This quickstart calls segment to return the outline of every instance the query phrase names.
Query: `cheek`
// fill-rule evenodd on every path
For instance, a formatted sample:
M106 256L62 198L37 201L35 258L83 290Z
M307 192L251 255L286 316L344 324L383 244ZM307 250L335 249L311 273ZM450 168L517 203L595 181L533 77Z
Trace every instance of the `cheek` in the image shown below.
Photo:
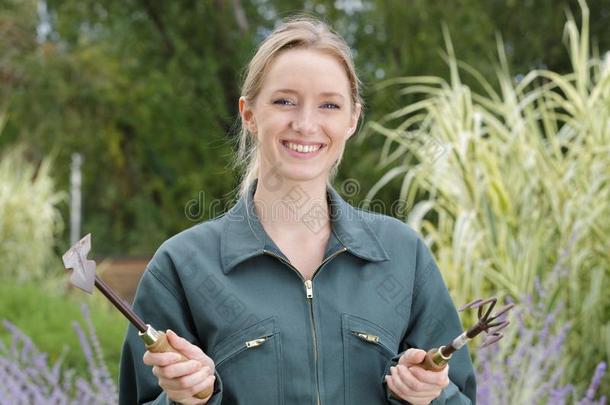
M327 134L336 142L340 143L344 142L348 139L349 133L349 122L346 120L342 120L340 121L332 121L328 123L326 127L327 129Z
M259 129L266 135L276 135L277 132L285 129L289 127L290 121L289 117L285 114L272 114L265 117L259 121Z

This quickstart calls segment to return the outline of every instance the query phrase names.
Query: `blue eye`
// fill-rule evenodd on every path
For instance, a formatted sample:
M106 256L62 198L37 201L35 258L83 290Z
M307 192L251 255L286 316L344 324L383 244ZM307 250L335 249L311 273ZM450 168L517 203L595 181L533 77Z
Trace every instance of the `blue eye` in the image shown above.
M291 105L293 104L290 100L282 98L281 99L277 99L272 102L273 104L282 105Z
M340 109L340 106L334 103L327 103L323 104L324 109L325 108L336 109Z

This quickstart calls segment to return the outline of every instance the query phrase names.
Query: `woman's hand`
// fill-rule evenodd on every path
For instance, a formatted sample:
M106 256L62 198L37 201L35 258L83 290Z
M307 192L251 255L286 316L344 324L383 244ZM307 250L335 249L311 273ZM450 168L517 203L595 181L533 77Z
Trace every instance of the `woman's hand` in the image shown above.
M179 354L170 352L162 353L153 353L147 350L143 357L144 363L153 367L152 372L158 379L159 386L165 391L169 399L185 405L195 405L206 404L210 398L200 399L193 396L208 388L213 387L215 379L215 366L213 360L209 357L198 347L178 336L169 329L167 333L168 343L189 360L182 360Z
M410 348L401 356L397 365L390 368L391 374L385 376L386 383L394 395L414 405L426 405L439 396L442 389L449 384L448 372L449 366L447 365L443 370L436 372L426 370L417 365L423 361L426 355L426 351Z

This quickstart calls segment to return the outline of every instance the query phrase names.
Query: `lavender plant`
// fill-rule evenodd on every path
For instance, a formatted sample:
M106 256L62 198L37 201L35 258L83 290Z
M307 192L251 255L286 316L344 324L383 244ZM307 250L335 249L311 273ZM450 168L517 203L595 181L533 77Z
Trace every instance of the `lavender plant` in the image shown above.
M477 402L482 405L517 404L543 404L562 405L570 403L580 405L606 405L606 397L595 398L606 369L605 361L599 363L584 397L579 400L575 387L570 383L562 383L566 362L566 336L571 326L569 323L557 324L558 314L564 309L563 305L558 305L550 312L546 309L545 298L538 297L535 304L532 298L528 297L522 301L512 314L513 325L506 330L502 344L494 345L478 352L476 364L478 385ZM542 296L547 293L541 288Z
M10 337L10 343L6 343L0 340L0 405L17 405L42 404L65 405L96 404L112 404L118 402L117 389L103 360L103 354L87 307L83 305L82 310L86 325L87 333L77 322L73 323L74 328L79 337L81 347L87 359L89 377L77 376L75 370L62 368L62 357L53 364L49 364L48 356L37 348L30 338L14 325L6 320L2 322Z

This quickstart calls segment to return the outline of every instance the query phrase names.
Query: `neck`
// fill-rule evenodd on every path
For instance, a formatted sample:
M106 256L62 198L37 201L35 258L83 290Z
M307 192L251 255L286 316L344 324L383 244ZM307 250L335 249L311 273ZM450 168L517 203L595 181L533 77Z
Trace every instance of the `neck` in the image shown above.
M257 187L253 198L258 217L264 228L272 233L280 232L284 233L308 235L314 236L322 233L330 227L329 210L326 192L326 182L315 179L311 181L293 181L284 178L280 179L267 177L258 180Z

